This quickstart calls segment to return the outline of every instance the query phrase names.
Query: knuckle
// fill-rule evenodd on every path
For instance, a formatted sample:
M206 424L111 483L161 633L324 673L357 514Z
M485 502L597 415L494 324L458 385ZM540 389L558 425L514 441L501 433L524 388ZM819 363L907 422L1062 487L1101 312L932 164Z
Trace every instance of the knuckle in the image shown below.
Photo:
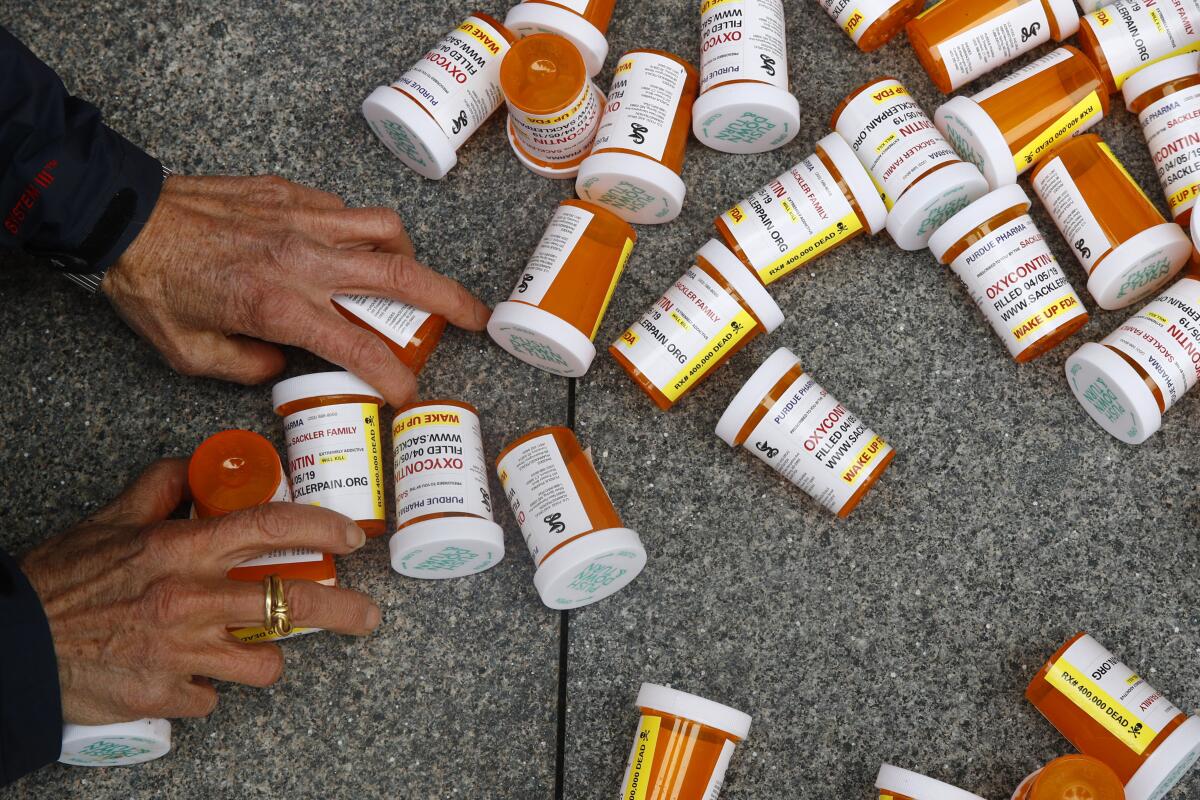
M404 226L399 214L390 209L383 208L373 209L374 218L373 222L382 234L389 238L397 236L404 232Z
M299 582L294 582L287 585L287 594L292 616L297 619L313 619L320 610L321 602L316 585Z
M282 204L291 197L291 183L278 175L264 175L256 178L258 194L266 201Z
M154 623L161 625L170 625L186 617L192 605L193 595L182 582L172 577L166 577L158 580L151 584L145 594L144 601L146 612Z
M271 244L270 253L273 260L280 268L289 269L299 264L306 263L313 254L313 245L307 237L299 233L292 231L276 236Z
M289 533L292 527L283 520L285 512L278 504L266 504L253 507L247 513L247 523L265 539L272 540L285 538Z
M162 716L172 703L175 693L163 680L147 680L140 683L131 691L128 703L130 710L141 717L151 717Z
M387 367L389 360L393 358L389 349L374 334L356 331L354 337L347 343L345 357L348 367L369 373L378 371Z

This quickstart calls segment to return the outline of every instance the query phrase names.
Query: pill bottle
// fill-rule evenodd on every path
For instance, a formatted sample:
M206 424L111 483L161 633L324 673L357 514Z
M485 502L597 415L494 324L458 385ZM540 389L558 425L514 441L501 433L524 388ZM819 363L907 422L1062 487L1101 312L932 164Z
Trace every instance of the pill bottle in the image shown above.
M400 362L416 374L420 372L439 343L446 326L446 319L440 315L434 315L400 301L382 297L359 295L334 295L332 299L335 309L350 322L379 336Z
M608 53L607 31L611 20L616 0L525 0L510 9L503 25L518 36L528 36L539 33L549 33L564 37L576 47L584 59L588 76L595 77L602 69Z
M657 50L632 50L619 60L591 153L580 166L575 189L579 197L606 207L627 221L644 225L671 222L680 212L687 192L681 175L699 78L694 66L673 54Z
M894 78L883 77L856 89L842 101L833 114L831 126L851 147L872 178L889 211L886 224L888 231L899 246L907 251L925 248L929 237L942 222L988 191L987 181L975 166L962 160L902 84Z
M1026 778L1015 791L1010 800L1125 800L1125 791L1122 783L1113 771L1101 761L1088 756L1075 754L1056 759Z
M1137 72L1126 81L1122 89L1127 108L1137 115L1171 214L1175 222L1186 228L1190 222L1193 206L1200 191L1200 54L1191 52L1155 63Z
M925 0L861 0L855 3L848 0L816 0L863 52L872 52L890 41L903 30L906 24L921 11L925 4Z
M918 773L885 763L880 768L875 785L879 792L879 800L984 800L980 796Z
M449 33L393 85L377 87L362 104L362 112L372 130L402 162L427 179L441 179L457 164L457 150L503 102L499 78L502 59L516 39L509 30L487 14L475 11L460 25Z
M381 536L386 530L381 438L379 426L381 395L361 379L347 372L335 371L300 376L277 383L273 388L272 401L276 413L282 418L294 502L324 507L355 520L368 536Z
M715 227L730 250L755 273L764 285L768 285L865 232L874 235L884 230L888 211L875 188L870 176L841 136L833 132L817 142L815 152L723 214L715 222Z
M511 148L523 165L539 176L557 179L572 178L577 175L579 166L590 150L597 130L604 99L587 74L583 59L576 47L565 38L554 34L533 34L518 41L504 57L501 68L501 83L508 109L506 131Z
M1114 0L1076 0L1077 4L1084 14L1091 13L1111 4Z
M728 153L761 153L781 147L792 140L799 131L799 102L789 90L783 0L703 0L700 4L701 42L700 93L692 109L693 131L698 140L716 150Z
M1034 61L977 94L952 98L935 111L935 124L963 158L980 169L993 189L1012 184L1044 154L1063 138L1076 135L1092 127L1109 113L1109 96L1094 65L1077 49L1065 45Z
M458 578L483 571L502 561L505 553L503 531L494 521L480 421L477 410L469 404L452 400L434 400L412 403L397 410L392 423L396 531L389 542L392 567L404 576L429 579Z
M525 362L556 375L579 377L587 372L595 356L594 340L637 237L633 227L616 215L599 205L579 200L564 200L558 207L508 300L497 304L488 323L489 336L506 351Z
M696 254L693 265L633 324L610 346L609 351L635 382L661 410L668 410L687 392L704 380L718 366L760 334L773 332L783 321L783 312L749 270L722 244L714 239L705 244Z
M1090 316L1028 212L1031 202L1018 185L1009 185L989 193L953 217L930 238L930 251L941 264L949 264L1017 363L1026 363L1044 354L1083 328Z
M1200 4L1195 0L1173 0L1169 3L1140 0L1113 0L1115 1L1084 16L1080 26L1078 41L1080 49L1096 64L1110 93L1122 89L1125 81L1142 68L1175 55L1200 49Z
M1089 276L1087 289L1103 310L1124 308L1154 293L1182 268L1192 252L1187 234L1177 225L1166 220L1104 142L1093 134L1085 134L1058 145L1031 172L1032 186L1078 260Z
M1186 715L1089 635L1079 632L1054 654L1031 681L1025 696L1079 752L1104 762L1125 783L1126 800L1156 800L1166 795L1200 757L1200 717Z
M64 724L61 753L58 759L60 763L74 766L95 767L127 766L145 763L165 756L171 750L171 723L164 719L143 719L135 721L94 726Z
M534 584L544 604L553 609L571 609L594 603L614 594L634 580L646 565L646 552L637 533L624 526L588 454L583 451L573 431L562 427L544 427L519 438L504 448L497 461L497 475L536 567Z

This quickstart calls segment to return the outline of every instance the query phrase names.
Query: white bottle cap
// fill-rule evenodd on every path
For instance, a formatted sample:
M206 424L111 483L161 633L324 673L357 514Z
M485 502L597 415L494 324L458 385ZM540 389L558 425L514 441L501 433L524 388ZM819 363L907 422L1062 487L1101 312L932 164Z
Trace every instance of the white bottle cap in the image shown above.
M563 546L546 557L535 573L534 584L543 602L547 607L558 610L567 610L595 603L616 593L635 579L643 569L647 560L647 554L636 531L625 528L613 528L588 533Z
M894 205L888 216L887 229L898 246L905 250L913 251L925 248L934 231L947 219L988 192L988 182L974 165L960 161L940 168L908 188Z
M1165 740L1146 760L1129 781L1125 788L1126 800L1150 800L1165 797L1171 790L1200 759L1200 717L1192 716L1173 732Z
M717 87L701 94L693 106L693 131L697 139L709 147L721 152L739 154L761 153L776 149L790 142L799 131L800 116L798 99L788 91L769 84L741 82Z
M1103 258L1090 275L1087 285L1088 290L1101 308L1108 310L1120 309L1135 303L1153 294L1179 272L1191 257L1192 245L1188 236L1178 224L1171 222L1148 228L1120 245ZM1162 266L1167 269L1159 277L1122 296L1123 287L1129 278L1147 270L1159 271Z
M946 263L945 255L972 231L994 217L1017 206L1027 210L1032 203L1026 194L1018 185L1012 184L993 191L974 202L952 217L936 230L929 240L928 246L931 252L940 263Z
M841 135L833 132L818 141L816 146L830 159L850 189L854 199L867 219L867 231L874 236L885 228L887 216L887 208L873 182L870 175Z
M711 239L700 248L697 254L713 266L749 307L750 311L762 322L766 333L771 333L783 323L784 317L780 308L746 265L742 262L721 242L715 239Z
M559 35L571 41L583 57L589 77L595 77L602 69L608 53L608 43L604 34L582 16L566 9L546 3L523 2L510 9L504 23L505 27L520 37L546 32Z
M1122 92L1128 110L1132 111L1132 105L1141 95L1163 84L1200 73L1200 53L1193 51L1158 61L1140 69L1127 79L1122 86Z
M749 732L752 720L751 716L736 709L696 695L653 683L642 683L635 702L638 707L649 709L685 719L719 730L740 739L745 739Z
M505 554L503 531L496 522L478 517L454 516L420 521L394 532L389 542L392 568L397 572L408 577L426 579L449 579L472 575L488 569L502 561Z
M893 792L907 796L915 800L984 800L980 796L923 775L885 763L881 767L875 783L876 788Z
M1157 400L1143 379L1128 362L1107 346L1097 343L1086 343L1067 359L1065 368L1068 381L1076 399L1098 424L1114 437L1128 444L1140 444L1161 428L1162 415Z
M991 187L996 188L1016 183L1018 173L1013 155L999 127L976 101L964 96L958 96L941 105L935 112L934 121L936 126L965 161L972 163L981 171Z
M137 721L96 726L65 724L63 729L62 748L58 761L72 766L103 767L136 765L157 759L167 754L171 748L171 723L164 719L143 719Z
M639 224L658 224L670 222L680 214L686 195L686 187L680 176L662 164L648 157L618 152L603 152L590 154L580 166L576 183L576 193L581 198L604 206L628 222Z
M582 377L588 370L596 354L595 346L588 336L558 317L533 305L516 301L505 301L496 305L487 325L488 334L503 349L520 360L553 374L568 377Z
M362 113L373 131L400 160L423 177L436 180L445 176L457 163L457 155L446 134L434 119L418 104L399 90L389 86L379 86L362 103Z
M1052 13L1053 18L1060 32L1059 41L1065 40L1078 32L1080 21L1080 14L1073 0L1049 0L1048 4Z
M383 398L380 393L364 381L351 373L344 371L331 371L294 377L275 384L272 390L272 405L276 409L297 401L311 398L338 395L355 395L375 397L382 404Z
M781 347L764 361L732 399L720 418L715 429L715 434L732 447L736 445L736 436L754 411L773 387L794 367L800 366L801 362L789 348Z

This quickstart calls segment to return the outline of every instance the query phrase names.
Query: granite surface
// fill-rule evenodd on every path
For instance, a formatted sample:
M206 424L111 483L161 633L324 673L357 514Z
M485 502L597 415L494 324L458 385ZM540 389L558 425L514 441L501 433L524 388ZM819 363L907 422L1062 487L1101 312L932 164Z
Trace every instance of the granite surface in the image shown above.
M636 721L633 702L640 681L666 682L752 713L752 732L735 756L722 797L734 800L866 798L880 761L893 761L999 800L1030 770L1070 748L1021 696L1043 658L1077 629L1088 629L1185 709L1200 706L1200 546L1195 533L1200 407L1189 397L1169 413L1161 433L1137 449L1120 445L1087 420L1065 386L1062 363L1074 346L1107 334L1127 313L1096 313L1083 333L1034 364L1015 366L952 275L925 253L902 253L882 236L855 241L771 288L788 317L784 327L750 346L669 413L659 413L606 354L579 383L573 410L566 382L522 366L479 337L450 332L423 377L423 394L461 397L481 408L488 452L537 425L562 422L571 411L626 524L640 531L651 557L645 574L613 599L570 614L564 795L572 800L615 797ZM533 177L511 157L495 118L461 151L459 166L441 183L425 182L402 168L365 129L357 106L374 85L390 81L470 9L451 3L92 2L86 13L61 0L26 6L0 0L0 20L62 74L74 91L102 105L113 125L173 166L190 173L276 173L340 193L352 204L390 204L404 215L420 255L494 303L504 298L553 207L572 187ZM507 513L509 557L493 571L463 581L421 584L391 573L382 540L339 564L344 583L371 592L385 608L383 628L364 642L322 634L287 643L288 675L268 692L222 686L222 704L211 720L176 723L176 752L141 768L94 771L52 766L0 792L0 797L553 797L560 618L540 605L530 582L532 567ZM17 261L0 272L0 314L11 402L0 410L0 545L18 551L96 508L156 456L185 454L207 434L236 425L279 437L266 390L175 377L99 300L82 297L63 282ZM597 342L610 342L681 272L721 211L809 152L845 93L882 72L898 76L930 111L940 99L902 39L869 56L858 52L814 3L788 0L790 75L805 114L799 137L776 153L746 157L720 155L692 142L684 176L690 192L683 215L669 226L639 229L639 241ZM897 447L895 464L849 520L838 521L746 453L732 450L711 433L723 406L762 359L778 346L792 347L815 377ZM633 47L657 47L696 57L693 2L620 3L610 33L613 56L598 83L606 90L616 55ZM1097 128L1156 200L1159 194L1136 122L1121 109ZM1078 289L1083 274L1037 207L1035 215ZM319 368L316 359L295 353L292 375ZM1200 795L1198 771L1173 796ZM479 7L502 18L505 4L484 0Z

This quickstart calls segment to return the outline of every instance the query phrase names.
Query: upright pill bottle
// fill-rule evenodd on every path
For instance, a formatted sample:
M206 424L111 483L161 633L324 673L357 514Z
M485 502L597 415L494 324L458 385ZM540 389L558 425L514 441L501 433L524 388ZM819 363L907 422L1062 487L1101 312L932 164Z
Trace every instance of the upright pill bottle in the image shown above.
M171 723L164 719L143 719L135 721L94 726L64 724L61 753L58 759L60 763L74 766L95 767L129 766L145 763L165 756L171 750Z
M1126 800L1157 800L1165 796L1200 758L1200 717L1186 715L1088 634L1078 633L1059 649L1039 671L1026 689L1026 697L1080 752L1104 762L1125 783Z
M879 792L879 800L984 800L980 796L918 773L885 763L880 768L875 785Z
M700 7L701 44L700 93L692 109L693 131L699 141L716 150L728 153L761 153L781 147L793 139L799 130L799 103L789 89L783 0L702 0Z
M536 567L534 584L544 604L553 609L571 609L594 603L618 592L638 576L646 564L646 552L637 533L623 524L588 455L584 453L574 433L566 427L547 427L522 436L505 447L497 461L497 474Z
M625 54L616 65L613 82L590 155L580 166L575 189L580 198L604 206L631 223L660 224L674 220L681 211L687 190L681 176L698 84L698 74L692 65L673 54L657 50L634 50Z
M891 446L805 372L799 359L788 348L780 348L759 367L730 403L716 425L716 434L732 448L741 445L841 519L848 516L887 469L895 454Z
M1078 49L1065 45L1034 61L976 95L954 97L935 111L935 124L965 160L975 164L983 173L993 190L1013 183L1059 141L1091 128L1109 113L1109 96L1095 67Z
M987 192L987 181L975 166L963 161L900 82L892 77L884 77L863 85L850 93L834 112L830 126L848 143L872 178L889 211L886 226L893 239L904 250L918 250L925 247L934 230L968 204Z
M1200 54L1190 52L1152 64L1137 72L1126 81L1122 89L1127 108L1137 115L1171 214L1175 222L1186 228L1190 222L1194 203L1200 191Z
M872 52L890 41L904 29L905 25L921 11L925 4L924 0L822 0L816 0L863 52Z
M587 372L596 354L593 342L637 238L633 227L606 208L580 200L564 200L558 207L508 300L497 305L488 323L489 336L506 351L525 362L556 375L579 377Z
M1073 0L941 0L909 22L906 31L917 57L939 90L948 93L986 74L1049 41L1062 41L1076 33L1080 24L1080 17Z
M642 683L636 700L641 716L622 783L621 797L642 800L717 800L736 746L748 736L752 719L749 715L725 705L688 693L657 684Z
M608 53L607 31L613 13L616 0L524 0L511 8L505 19L505 27L519 36L528 36L540 33L551 33L568 39L578 50L583 57L589 77L593 77L600 72Z
M888 211L875 188L870 176L841 136L833 132L817 142L814 154L804 159L723 214L715 222L715 227L730 250L755 273L764 285L768 285L865 232L873 235L884 230Z
M337 371L311 374L282 381L273 387L272 399L275 412L282 417L294 502L324 507L355 520L368 536L380 536L386 531L381 439L379 421L382 396L365 382L350 373Z
M930 239L930 251L941 264L949 264L1015 360L1022 364L1037 358L1080 330L1089 320L1087 311L1028 212L1031 203L1024 191L1016 185L1009 185L986 195L950 219Z
M1111 769L1098 759L1076 754L1056 759L1027 777L1013 793L1011 800L1125 800L1126 796L1122 782Z
M1166 220L1104 142L1093 134L1086 134L1060 144L1035 166L1030 178L1035 191L1088 276L1087 289L1102 309L1111 310L1126 307L1153 294L1176 274L1188 260L1192 249L1187 234L1177 225Z
M502 528L494 522L479 414L472 405L454 400L432 400L412 403L397 410L392 423L396 530L389 543L392 567L403 576L427 579L458 578L483 571L502 561L505 552Z
M457 151L501 104L500 69L503 58L516 38L509 30L487 14L475 11L460 25L449 33L393 85L377 87L362 104L362 112L372 130L401 161L426 178L441 179L457 164Z
M362 295L334 295L332 299L335 309L347 320L381 338L398 360L416 374L422 370L443 336L447 321L443 316L432 314L400 301L382 297Z
M696 255L694 264L634 323L610 346L609 351L635 382L661 410L668 410L687 392L704 380L718 366L760 334L773 332L783 321L782 311L750 271L723 245L715 239L705 244Z
M1142 68L1175 55L1200 49L1200 0L1116 0L1083 17L1078 36L1079 47L1099 68L1110 93L1122 89L1125 81Z

